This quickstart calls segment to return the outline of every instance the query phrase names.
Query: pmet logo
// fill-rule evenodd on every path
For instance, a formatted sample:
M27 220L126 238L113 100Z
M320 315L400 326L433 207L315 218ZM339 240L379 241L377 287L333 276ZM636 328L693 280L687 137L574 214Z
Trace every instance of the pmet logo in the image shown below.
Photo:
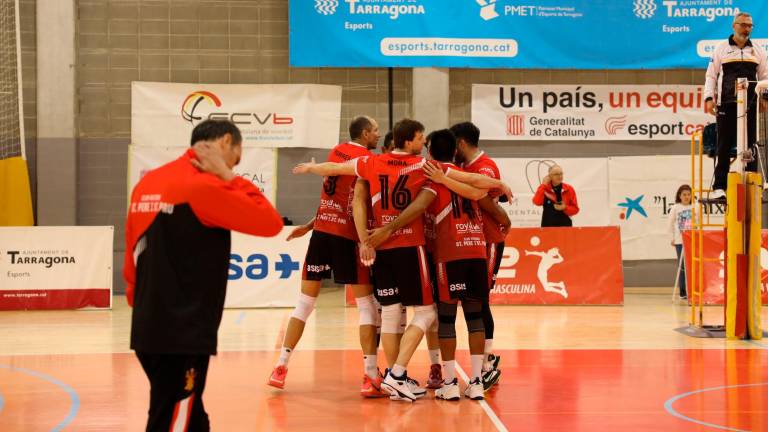
M262 125L270 124L278 126L289 125L294 123L294 117L271 112L262 113L246 112L237 112L231 113L227 112L211 111L206 114L201 105L210 107L219 108L222 106L222 101L218 96L211 92L198 90L188 95L184 100L181 107L181 115L184 120L189 122L193 125L200 121L205 119L220 120L228 120L235 124L242 125L249 125L255 123ZM207 105L202 103L207 101Z

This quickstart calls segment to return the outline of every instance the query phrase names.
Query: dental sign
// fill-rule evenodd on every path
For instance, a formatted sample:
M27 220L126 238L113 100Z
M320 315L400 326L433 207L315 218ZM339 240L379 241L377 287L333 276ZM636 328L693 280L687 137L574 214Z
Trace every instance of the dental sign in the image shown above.
M762 27L768 20L768 2L761 0L583 0L579 1L557 0L342 0L291 0L289 6L290 48L290 65L298 67L444 67L497 68L636 69L671 68L704 68L715 46L731 34L734 15L742 11L749 12L757 26L752 40L764 46L768 43L768 35Z

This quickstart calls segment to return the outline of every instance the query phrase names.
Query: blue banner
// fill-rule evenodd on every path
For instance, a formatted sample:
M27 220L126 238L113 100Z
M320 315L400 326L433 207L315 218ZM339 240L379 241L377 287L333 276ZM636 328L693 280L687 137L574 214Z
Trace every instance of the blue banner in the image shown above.
M503 0L291 0L289 6L290 44L290 65L297 67L418 67L624 69L705 68L714 46L732 33L733 16L740 12L749 12L756 27L751 39L765 47L768 43L768 29L768 1L760 0Z

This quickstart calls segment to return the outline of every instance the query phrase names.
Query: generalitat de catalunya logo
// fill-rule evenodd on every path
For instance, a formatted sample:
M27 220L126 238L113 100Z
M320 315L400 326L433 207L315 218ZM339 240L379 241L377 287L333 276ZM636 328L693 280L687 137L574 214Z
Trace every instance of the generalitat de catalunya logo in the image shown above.
M220 98L216 95L207 91L195 91L187 96L184 100L181 107L181 114L184 120L188 121L193 124L196 121L202 120L202 116L196 116L195 112L198 106L204 101L217 107L222 105Z

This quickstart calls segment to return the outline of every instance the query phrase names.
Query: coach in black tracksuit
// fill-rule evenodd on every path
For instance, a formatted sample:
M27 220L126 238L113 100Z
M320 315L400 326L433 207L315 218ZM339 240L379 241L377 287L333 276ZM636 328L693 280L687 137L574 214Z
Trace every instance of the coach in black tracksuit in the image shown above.
M759 45L753 44L749 37L753 27L751 15L739 12L734 18L732 34L727 41L720 43L715 49L706 72L706 80L704 92L705 100L705 110L709 113L717 116L717 163L715 168L713 188L715 191L712 197L721 198L725 196L724 192L727 187L727 179L730 163L730 149L735 144L737 128L737 108L735 82L737 78L746 78L750 82L747 94L748 120L747 144L752 147L756 140L756 124L755 111L757 107L757 98L755 92L755 81L768 79L768 66L766 62L766 53ZM755 171L757 167L756 160L746 166L747 171Z
M192 132L192 147L176 160L146 174L132 191L126 226L126 249L124 275L127 282L127 300L133 306L131 344L150 382L150 406L146 431L208 431L210 427L202 399L210 355L216 355L218 329L223 312L230 254L230 230L261 236L275 236L283 226L280 215L252 183L234 175L231 168L239 162L242 138L239 129L228 121L209 121L198 124Z

